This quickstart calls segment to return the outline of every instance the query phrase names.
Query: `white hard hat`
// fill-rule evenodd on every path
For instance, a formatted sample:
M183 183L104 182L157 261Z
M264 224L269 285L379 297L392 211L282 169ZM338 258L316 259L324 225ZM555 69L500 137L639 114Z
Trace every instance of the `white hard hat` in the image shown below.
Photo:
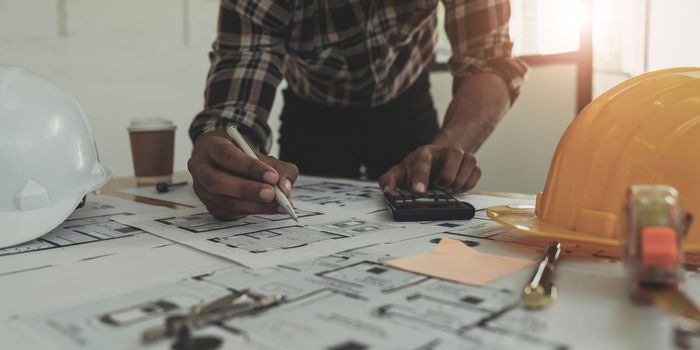
M83 112L74 98L45 78L20 67L0 64L0 247L6 247L26 242L46 234L67 218L81 202L87 193L97 190L111 178L110 171L100 164L95 144Z

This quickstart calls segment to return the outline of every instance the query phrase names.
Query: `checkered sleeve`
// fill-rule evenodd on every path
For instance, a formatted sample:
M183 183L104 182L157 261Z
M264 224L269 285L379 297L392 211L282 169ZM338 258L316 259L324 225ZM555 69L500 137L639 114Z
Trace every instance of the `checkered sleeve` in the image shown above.
M204 110L195 117L188 131L193 142L202 134L234 124L267 154L271 146L271 131L267 121L274 99L277 87L282 79L282 66L284 54L284 30L290 23L294 6L293 1L257 0L222 0L220 6L217 38L214 43L210 57L211 65L206 84Z
M512 104L518 96L528 67L522 60L512 57L511 52L513 44L509 35L510 5L509 0L443 0L445 7L445 29L452 48L452 55L447 63L454 77L463 77L482 72L491 72L500 76L506 83L510 91Z

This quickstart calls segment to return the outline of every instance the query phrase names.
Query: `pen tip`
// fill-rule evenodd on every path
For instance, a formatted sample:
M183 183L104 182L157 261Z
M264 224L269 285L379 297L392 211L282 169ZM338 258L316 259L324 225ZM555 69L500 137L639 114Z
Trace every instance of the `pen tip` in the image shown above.
M288 208L288 213L293 220L298 223L299 222L298 217L295 212L294 207L293 209L290 205Z

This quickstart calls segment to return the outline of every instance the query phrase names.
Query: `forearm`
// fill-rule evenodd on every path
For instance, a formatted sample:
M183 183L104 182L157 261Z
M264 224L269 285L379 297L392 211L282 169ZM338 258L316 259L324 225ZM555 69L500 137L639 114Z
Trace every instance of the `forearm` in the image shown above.
M228 0L221 0L217 39L213 45L213 50L210 54L211 66L207 79L204 110L195 117L190 128L190 137L194 143L201 134L225 129L228 125L236 125L241 133L246 136L263 152L267 152L272 145L271 132L267 120L274 101L275 91L282 78L282 67L285 54L286 29L292 18L291 10L281 3L269 2L264 6L248 9L247 2Z
M454 88L453 98L446 113L441 130L433 143L437 145L458 147L466 152L475 153L495 128L510 106L510 95L507 85L496 73L480 73L457 80Z

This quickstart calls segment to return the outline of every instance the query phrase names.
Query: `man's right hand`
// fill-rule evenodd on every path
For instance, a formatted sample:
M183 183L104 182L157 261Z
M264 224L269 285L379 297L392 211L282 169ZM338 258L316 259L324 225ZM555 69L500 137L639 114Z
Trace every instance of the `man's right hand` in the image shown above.
M279 207L274 198L273 186L277 184L287 197L290 197L293 184L298 176L298 168L293 164L281 161L273 157L257 153L260 160L256 160L246 155L233 143L224 130L218 130L200 135L195 142L192 155L188 162L188 168L193 178L194 191L202 201L213 216L220 220L234 220L250 214L271 213L279 213Z

